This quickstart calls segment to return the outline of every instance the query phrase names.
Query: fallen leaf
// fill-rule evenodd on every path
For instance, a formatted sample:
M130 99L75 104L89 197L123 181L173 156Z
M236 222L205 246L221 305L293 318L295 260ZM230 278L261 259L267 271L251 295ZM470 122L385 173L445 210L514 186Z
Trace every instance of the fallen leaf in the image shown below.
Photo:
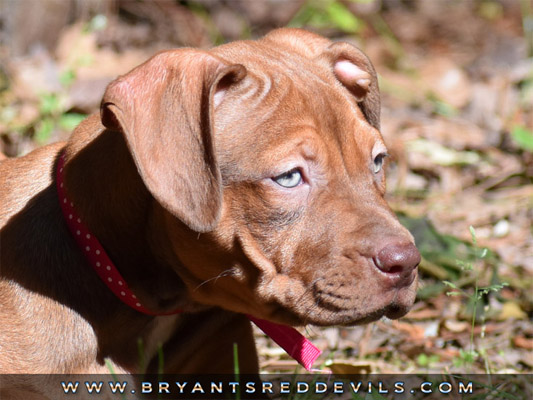
M364 362L359 364L355 363L349 363L345 361L332 361L326 363L326 367L330 369L332 373L342 375L346 375L367 374L372 372L372 368L371 364Z
M408 334L411 340L423 339L426 335L425 334L425 327L420 326L401 322L394 320L396 321L392 321L392 327L397 330Z
M525 349L529 350L533 350L533 338L526 338L523 336L518 336L513 339L513 342L516 347Z
M519 319L527 319L527 314L523 311L518 303L511 301L509 301L505 303L504 302L501 313L499 314L498 319L503 320L512 319L510 318Z
M445 320L444 323L445 328L451 332L458 333L466 331L471 325L472 324L463 321L451 320Z
M470 151L457 151L446 147L436 142L434 142L424 139L416 139L407 143L407 149L412 152L418 153L423 156L424 160L429 161L434 164L445 166L460 165L466 165L478 163L481 159L477 153Z

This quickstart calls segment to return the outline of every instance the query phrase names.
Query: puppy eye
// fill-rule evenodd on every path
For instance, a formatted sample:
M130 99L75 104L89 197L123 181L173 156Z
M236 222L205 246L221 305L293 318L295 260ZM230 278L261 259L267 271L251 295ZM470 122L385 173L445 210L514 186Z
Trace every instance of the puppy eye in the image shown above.
M283 187L288 188L293 188L297 186L302 183L303 179L301 172L297 169L293 169L276 177L272 178L276 183Z
M380 172L382 168L385 157L389 155L386 153L380 153L374 158L373 163L373 172L376 174Z

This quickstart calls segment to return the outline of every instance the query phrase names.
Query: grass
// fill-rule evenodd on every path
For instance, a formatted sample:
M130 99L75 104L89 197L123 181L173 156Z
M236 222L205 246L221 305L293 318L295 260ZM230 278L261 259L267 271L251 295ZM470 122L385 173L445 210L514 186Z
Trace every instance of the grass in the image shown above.
M235 381L238 382L240 381L240 371L239 360L238 347L238 343L233 343L233 355L234 375ZM235 400L240 400L241 396L240 389L240 385L239 385L236 392L235 396Z
M470 346L468 350L461 349L459 357L454 360L455 367L466 366L470 366L475 362L478 357L482 357L485 365L485 371L488 375L492 372L485 348L481 346L476 347L474 333L476 324L478 320L478 312L482 312L481 320L482 328L480 340L484 338L485 326L485 320L484 316L490 305L484 305L483 299L492 292L498 292L509 284L505 283L496 283L486 286L480 286L480 274L479 270L481 265L488 254L488 248L478 248L476 234L474 227L470 226L470 230L473 246L474 244L474 262L469 261L457 260L457 263L464 272L472 277L473 281L473 288L469 290L461 288L456 284L449 281L443 283L453 290L446 293L449 296L458 296L466 299L471 308L471 323Z

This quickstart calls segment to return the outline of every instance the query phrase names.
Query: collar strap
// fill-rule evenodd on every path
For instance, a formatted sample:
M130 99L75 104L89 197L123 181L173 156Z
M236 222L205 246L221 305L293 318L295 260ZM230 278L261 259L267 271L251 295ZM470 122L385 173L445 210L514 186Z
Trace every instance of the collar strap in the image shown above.
M178 314L182 310L175 310L168 312L154 312L144 306L131 290L95 236L88 230L75 210L73 202L68 199L65 188L64 177L65 152L63 151L57 163L56 181L58 196L64 218L73 237L89 263L100 278L115 295L120 300L135 310L152 316ZM294 328L264 320L248 315L249 319L257 325L264 333L270 337L292 357L308 370L310 370L315 360L321 354L320 350Z

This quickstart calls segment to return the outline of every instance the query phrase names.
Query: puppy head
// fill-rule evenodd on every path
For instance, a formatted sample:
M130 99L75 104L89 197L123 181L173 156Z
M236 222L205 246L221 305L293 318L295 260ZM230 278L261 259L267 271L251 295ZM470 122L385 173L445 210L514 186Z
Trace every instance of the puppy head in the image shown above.
M176 269L196 301L284 323L299 324L354 324L374 320L384 315L398 317L406 313L414 300L416 267L420 259L411 236L399 223L384 200L385 182L383 167L386 149L379 131L379 96L376 75L370 62L360 50L346 43L336 43L304 31L283 28L256 42L237 42L215 48L208 53L185 49L161 54L111 85L103 100L102 119L107 128L122 130L141 176L147 187L165 211L165 230L181 263Z

